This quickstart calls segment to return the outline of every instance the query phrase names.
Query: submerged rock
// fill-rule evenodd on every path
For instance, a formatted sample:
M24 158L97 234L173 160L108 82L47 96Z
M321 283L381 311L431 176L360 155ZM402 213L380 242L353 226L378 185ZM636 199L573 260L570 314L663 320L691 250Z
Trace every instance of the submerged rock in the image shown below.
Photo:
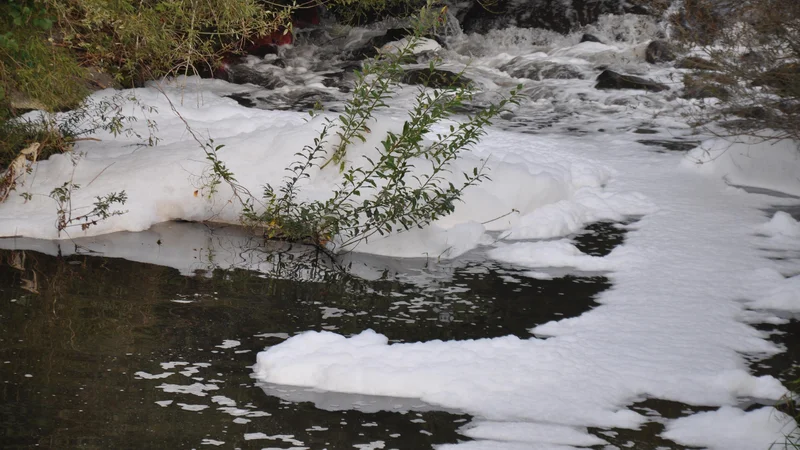
M500 67L500 69L517 78L526 78L535 80L552 79L583 79L584 77L579 68L575 65L560 63L544 60L529 60L519 57Z
M647 62L653 64L674 61L676 57L671 45L665 41L661 40L653 40L647 47L645 53L645 58Z
M244 64L238 64L227 67L219 72L218 77L235 84L252 84L269 89L273 89L284 86L285 82L270 72L266 71L261 71L251 66Z
M636 141L642 144L650 146L660 147L667 150L680 152L692 150L701 144L701 141L666 140L664 139L644 139Z
M408 69L401 75L400 82L413 85L422 85L428 87L437 89L446 88L458 88L467 87L473 84L472 80L468 79L461 74L446 70L425 68L423 69Z
M670 89L666 85L647 79L635 76L622 74L609 70L604 70L597 78L598 83L595 86L596 89L634 89L645 90L653 92L658 92Z

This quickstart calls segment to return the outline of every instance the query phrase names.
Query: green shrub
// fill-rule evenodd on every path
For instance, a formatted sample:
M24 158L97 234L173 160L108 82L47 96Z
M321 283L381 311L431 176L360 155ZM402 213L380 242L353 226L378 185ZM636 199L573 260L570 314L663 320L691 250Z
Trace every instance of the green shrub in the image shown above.
M111 74L122 84L131 85L166 75L195 74L204 67L212 68L224 54L240 50L251 38L268 35L287 24L291 7L266 7L257 0L11 0L0 3L0 136L0 172L18 157L18 152L35 142L40 144L38 156L41 160L53 153L67 151L77 137L98 128L120 133L126 130L119 108L112 104L82 104L89 90L88 66L95 72ZM57 126L49 119L20 121L11 119L31 109L48 111L73 110L62 125ZM147 142L154 145L154 135L150 135Z
M63 32L62 42L82 55L88 64L102 68L112 74L125 86L166 75L193 74L207 68L213 69L223 55L241 50L250 39L269 35L284 26L289 26L290 6L283 7L274 3L268 7L255 0L47 0Z
M84 73L77 60L69 50L53 44L49 39L53 26L53 16L42 2L29 0L11 0L0 5L0 29L5 31L0 37L0 122L14 115L15 108L53 110L69 108L80 102L87 92L85 87L81 82Z
M426 5L426 0L333 0L326 5L341 22L354 25L363 24L388 16L401 17L407 17L417 12Z
M290 173L278 190L269 185L265 186L263 202L252 201L246 205L244 218L247 224L264 229L266 238L306 243L329 249L330 240L337 235L341 240L339 250L350 249L374 236L417 227L421 228L453 212L465 189L487 179L484 165L463 174L463 181L457 184L446 181L444 175L450 172L451 165L465 149L478 142L493 118L510 104L519 102L518 90L512 90L509 96L455 125L430 143L423 140L436 124L450 117L473 93L471 84L459 83L447 89L420 89L408 117L400 133L389 132L380 144L377 158L363 157L363 161L351 161L349 168L346 163L347 148L356 140L364 142L367 126L377 108L385 107L399 78L387 75L402 73L401 61L412 52L428 27L442 19L442 12L424 8L416 22L415 35L405 47L394 53L379 54L359 71L352 96L338 120L328 120L317 138L299 153L299 160L287 169ZM326 201L298 201L299 182L310 176L309 171L315 166L325 166L330 160L338 164L343 180ZM414 161L422 159L430 168L418 175L413 175ZM333 133L340 141L329 156L326 144ZM436 61L432 61L429 70L434 71Z

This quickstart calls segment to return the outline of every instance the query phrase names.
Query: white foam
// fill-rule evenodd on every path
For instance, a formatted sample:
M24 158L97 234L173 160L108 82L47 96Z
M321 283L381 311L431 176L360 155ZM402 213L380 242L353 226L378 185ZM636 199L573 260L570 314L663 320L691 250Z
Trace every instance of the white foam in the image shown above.
M680 154L643 154L640 148L572 140L560 146L547 136L528 138L496 133L492 142L506 150L495 158L526 164L526 156L537 161L530 168L551 164L546 158L588 161L600 151L614 167L606 182L609 190L640 193L650 211L629 228L625 243L603 258L583 254L567 240L499 244L488 256L527 267L573 266L584 270L606 270L615 287L598 295L599 306L577 317L551 322L532 329L535 336L549 339L505 337L479 340L388 344L387 337L368 331L349 337L327 332L301 333L259 354L254 371L264 381L346 393L418 398L428 403L476 415L487 438L462 445L466 448L545 448L570 447L582 439L593 440L584 427L635 428L649 420L626 406L648 396L696 405L735 406L744 398L779 400L788 390L774 377L750 375L743 355L768 356L781 350L744 320L770 321L770 313L747 316L743 299L761 299L784 278L776 270L800 266L797 261L776 262L765 257L759 246L764 237L753 231L765 222L761 211L776 199L729 188L721 179L683 170ZM539 435L526 442L509 442L497 438L519 423L540 424L544 416L555 438L545 443ZM741 419L755 424L761 418L747 414ZM772 428L764 433L779 438ZM548 156L541 150L555 146Z
M783 236L792 238L796 238L800 237L800 223L787 213L783 211L778 211L773 216L771 220L767 223L757 227L757 231L769 236Z
M800 171L800 150L797 142L786 140L774 142L752 137L739 137L730 139L719 138L710 140L690 152L686 160L686 166L707 174L722 178L730 184L770 189L800 196L800 180L797 175Z
M564 240L554 241L530 242L501 245L487 253L490 258L500 261L532 268L553 267L572 267L579 270L592 271L605 271L610 270L614 267L612 262L607 258L591 256L583 253L573 244Z
M34 166L34 174L16 189L34 195L30 201L14 194L0 206L0 236L24 236L47 239L95 236L120 231L144 231L156 224L175 219L237 223L242 210L224 183L211 198L207 189L209 168L199 144L187 138L183 121L171 112L170 105L158 90L152 87L125 91L159 110L148 117L136 109L132 113L141 119L131 125L146 136L145 117L158 122L160 145L151 148L135 146L134 138L95 134L103 142L81 141L76 149L80 156L57 155ZM509 138L492 133L475 153L468 152L452 165L449 177L456 183L488 157L487 169L494 181L467 190L455 213L422 230L374 238L358 246L356 251L390 256L454 258L486 242L484 230L507 230L542 206L561 201L573 201L583 210L572 226L550 229L549 234L568 231L597 217L620 218L632 204L638 212L645 200L632 193L613 192L603 187L611 174L606 167L589 158L553 158L546 149L515 155L505 150ZM322 126L322 117L306 122L302 113L248 109L223 96L227 84L218 80L183 79L187 85L163 84L163 89L175 99L185 99L175 107L196 132L226 145L218 154L243 187L258 193L266 182L279 187L297 153ZM83 230L74 226L59 235L55 227L56 203L47 194L68 180L82 187L71 194L75 214L89 211L96 197L122 191L127 192L128 202L113 209L126 212ZM399 131L403 121L390 114L371 124L367 142L354 144L348 149L347 161L361 163L364 155L375 157L379 143L388 131ZM335 166L324 169L314 168L300 191L300 200L325 199L342 177ZM147 249L157 253L163 240L156 234ZM98 100L114 92L104 91L94 94ZM441 124L435 131L444 131L449 123ZM428 167L426 162L416 161L418 167ZM526 221L538 222L530 215ZM240 89L231 85L229 91Z
M224 340L221 344L216 346L217 348L228 349L237 347L242 344L241 343L240 341L236 340Z
M726 406L714 411L700 413L668 422L662 436L683 445L707 448L711 450L734 450L785 449L786 437L795 430L796 424L791 417L772 408L764 407L753 411L745 412L737 408Z

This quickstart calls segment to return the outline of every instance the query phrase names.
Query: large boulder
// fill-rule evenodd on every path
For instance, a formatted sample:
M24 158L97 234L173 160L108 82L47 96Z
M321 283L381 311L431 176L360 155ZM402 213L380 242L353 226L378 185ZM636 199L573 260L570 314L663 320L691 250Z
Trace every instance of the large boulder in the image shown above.
M592 42L603 43L602 40L592 34L584 33L581 38L580 43L587 42Z
M645 90L653 92L658 92L668 90L669 86L647 79L635 76L622 74L609 70L604 70L597 78L596 89L630 89Z
M361 46L348 52L348 56L353 60L360 60L373 57L380 52L395 46L403 46L413 34L413 30L402 28L393 28L387 30L385 34L373 37ZM417 48L414 53L418 53L438 49L442 47L442 41L434 35L427 35L421 38Z
M653 64L674 61L676 57L671 45L665 41L661 40L655 40L650 42L645 51L645 58L647 62Z
M363 45L348 52L348 56L352 59L359 60L373 57L377 54L379 49L390 42L402 39L413 34L412 31L404 28L395 28L391 29L388 29L385 34L377 36L371 38Z
M534 80L555 79L583 79L584 75L576 65L545 60L530 60L523 57L517 57L499 68L512 76L518 78L526 78Z

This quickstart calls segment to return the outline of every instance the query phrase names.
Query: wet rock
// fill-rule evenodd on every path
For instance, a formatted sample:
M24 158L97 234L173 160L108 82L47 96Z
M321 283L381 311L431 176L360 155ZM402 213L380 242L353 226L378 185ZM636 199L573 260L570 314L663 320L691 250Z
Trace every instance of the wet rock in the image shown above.
M680 60L676 63L675 67L681 69L699 70L712 71L720 70L720 66L713 62L703 58L694 56L690 56Z
M337 88L341 92L345 93L350 92L351 88L351 80L349 81L345 79L346 71L339 71L341 72L328 73L324 74L324 79L322 80L322 84L327 87L332 87Z
M635 76L620 74L610 70L606 70L597 77L598 82L595 86L596 89L632 89L645 90L653 92L658 92L670 89L666 85L647 79Z
M662 140L656 139L648 140L645 139L639 140L637 142L650 146L660 147L670 151L675 151L680 152L692 150L702 143L699 141L692 141L670 140Z
M300 111L304 111L312 109L319 105L329 103L335 100L334 96L325 92L310 89L308 90L302 91L296 95L292 96L293 98L292 106L290 108L291 110Z
M660 16L666 9L669 5L671 1L635 0L631 0L625 3L625 13L630 14L653 16Z
M257 102L257 107L263 109L302 111L307 111L314 108L319 105L328 104L336 100L335 96L327 92L321 90L310 88L301 88L292 90L288 92L272 91L255 98Z
M316 45L321 45L327 43L333 39L326 29L322 28L310 28L308 29L294 30L295 40L298 43Z
M573 65L559 63L543 60L528 60L518 57L499 68L515 78L526 78L535 80L552 79L583 79L584 76L578 67Z
M256 102L246 93L233 93L225 96L236 101L240 105L248 108L252 108L256 106Z
M90 67L86 69L87 86L91 91L112 88L121 88L121 86L114 78L114 77L96 67Z
M274 44L267 44L259 46L254 46L247 50L247 54L262 58L268 55L276 55L279 53L278 46Z
M352 59L359 60L370 58L376 56L379 49L392 42L394 42L413 35L413 30L402 28L391 28L393 29L388 29L384 35L376 36L371 38L362 46L349 52L348 56Z
M286 62L282 59L278 58L276 58L267 62L272 65L282 68L286 68L287 66Z
M42 102L31 97L26 94L16 91L11 91L8 97L11 109L20 111L43 110L47 110L47 107Z
M267 89L273 89L284 86L285 82L273 74L267 71L260 71L251 66L240 64L227 67L224 71L219 74L219 77L229 82L236 84L252 84L263 87Z
M422 69L408 69L401 75L400 82L412 85L422 85L428 87L437 89L444 88L461 88L470 86L473 82L461 74L441 69L435 69L426 68Z
M341 77L327 77L322 80L322 84L326 87L338 87L338 86L341 81Z
M584 79L584 75L580 71L578 67L566 64L551 64L542 68L539 73L540 79Z
M604 42L597 37L591 34L585 33L582 37L580 41L581 43L586 42L593 42L602 43Z
M653 40L647 47L645 53L645 58L647 62L653 64L674 61L676 57L671 45L665 41L661 40Z

